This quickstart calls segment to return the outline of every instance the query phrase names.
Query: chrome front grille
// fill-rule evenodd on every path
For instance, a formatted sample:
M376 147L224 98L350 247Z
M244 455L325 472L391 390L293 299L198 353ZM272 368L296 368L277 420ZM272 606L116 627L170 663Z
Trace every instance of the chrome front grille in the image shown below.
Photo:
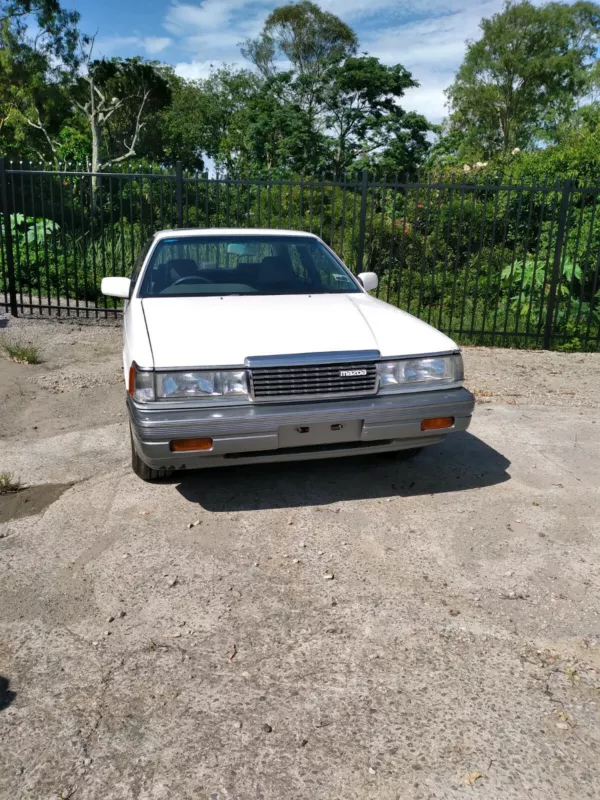
M309 399L314 397L353 396L375 394L377 387L377 371L376 364L372 362L353 362L349 363L310 364L283 366L253 367L250 371L251 388L254 399L299 398Z

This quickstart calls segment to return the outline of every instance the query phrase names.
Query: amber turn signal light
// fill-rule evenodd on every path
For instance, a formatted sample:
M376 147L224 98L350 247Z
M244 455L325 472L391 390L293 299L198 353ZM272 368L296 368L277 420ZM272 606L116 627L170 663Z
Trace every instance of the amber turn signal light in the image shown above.
M421 430L423 431L450 428L454 425L454 417L440 417L438 418L431 418L422 420L421 425Z
M197 438L193 439L188 439L174 440L170 442L170 450L173 452L208 451L212 449L213 441L211 438Z
M135 384L136 368L134 364L132 364L129 369L128 388L128 394L133 397L135 390Z

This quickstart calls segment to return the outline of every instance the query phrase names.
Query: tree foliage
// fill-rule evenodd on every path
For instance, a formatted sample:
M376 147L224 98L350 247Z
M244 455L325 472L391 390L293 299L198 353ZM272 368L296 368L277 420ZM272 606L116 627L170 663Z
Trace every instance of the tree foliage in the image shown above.
M64 71L77 69L78 12L62 10L57 0L0 0L0 148L7 154L29 151L39 158L48 150L48 130L57 134L69 110L68 98L64 94Z
M255 39L246 41L242 47L242 52L266 77L275 71L275 61L281 59L289 61L293 68L304 80L304 87L309 98L311 90L323 76L327 68L356 53L358 48L358 40L354 31L333 14L322 10L310 0L298 2L276 8L267 18L262 33Z
M102 59L93 61L87 58L85 72L76 78L71 88L71 96L76 107L84 117L90 129L91 143L91 165L94 172L99 171L103 160L109 160L113 163L118 163L139 154L142 140L154 115L171 102L171 89L165 76L153 65L138 58L126 59Z
M403 111L400 102L405 90L419 85L402 65L385 65L374 57L358 53L358 40L354 31L338 17L308 0L281 6L270 13L259 36L240 46L249 63L248 69L217 65L206 80L188 81L176 75L171 67L137 58L93 58L94 39L78 34L78 14L63 10L57 0L0 0L3 15L0 30L0 77L5 96L0 115L0 144L4 152L58 162L75 159L90 163L95 172L104 164L136 159L166 163L180 160L187 168L202 169L207 156L220 171L234 176L271 170L283 174L341 173L361 167L380 165L415 172L429 148L432 126L420 115ZM34 41L29 39L27 21L33 15L41 32Z
M581 0L571 5L555 2L538 7L526 0L522 2L507 2L503 11L481 22L482 37L477 41L469 43L464 61L447 93L451 111L451 128L460 134L460 154L472 158L489 157L498 151L529 147L542 139L552 139L559 127L572 113L579 99L589 91L591 69L595 61L600 29L600 7L593 3Z
M178 160L191 169L202 169L208 157L222 173L239 176L272 171L282 174L338 174L363 169L415 175L420 168L487 164L497 170L509 167L513 150L534 155L544 145L562 153L561 162L571 173L595 161L593 149L600 120L600 60L596 59L600 26L600 6L586 0L537 6L528 0L506 2L503 12L481 21L481 38L468 44L465 59L447 92L451 116L440 128L402 105L406 90L418 90L418 81L402 64L387 64L359 50L357 35L346 23L309 0L283 5L270 13L259 36L240 45L249 63L248 70L218 64L206 80L188 81L176 75L172 67L138 58L93 59L93 39L78 32L78 14L61 6L59 0L0 0L0 148L6 155L58 162L81 160L97 169L105 162L136 160L166 164Z
M406 115L397 102L407 89L418 85L409 72L401 65L387 66L374 57L365 56L347 58L339 68L331 71L330 81L323 89L322 95L325 127L333 133L334 143L333 159L338 173L352 165L359 156L367 156L386 147L390 143L398 145L398 136L402 131ZM430 129L423 118L424 128ZM426 150L426 140L422 144Z
M430 145L426 135L431 129L425 118L412 115L406 119L399 102L406 89L419 85L402 65L386 66L374 57L366 55L357 56L358 42L355 32L333 14L324 11L308 0L276 9L268 16L263 31L256 39L246 41L241 50L262 75L265 106L277 121L286 137L275 146L268 145L265 151L271 154L271 166L298 168L300 163L309 171L326 171L338 174L364 163L375 164L387 147L393 155L403 149L401 161L414 170ZM421 128L425 136L412 140L412 149L402 148L409 129ZM253 127L254 131L269 129L266 118L263 124ZM284 72L278 69L277 63L290 64Z

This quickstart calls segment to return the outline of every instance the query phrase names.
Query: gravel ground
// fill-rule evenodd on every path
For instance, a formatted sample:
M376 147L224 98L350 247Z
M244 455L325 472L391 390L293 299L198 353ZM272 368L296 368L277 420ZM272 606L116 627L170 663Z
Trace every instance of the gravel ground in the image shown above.
M575 407L596 408L600 407L600 400L598 371L600 367L600 353L565 353L541 351L523 351L511 349L468 347L463 350L468 385L480 402L497 402L518 405L526 404L544 406L571 408Z
M130 473L118 327L0 318L0 335L39 346L44 363L31 367L0 360L0 472L12 471L29 487L22 493L0 497L0 798L23 800L303 799L320 800L427 800L476 796L492 800L600 798L600 428L598 408L600 356L466 348L467 382L479 399L471 429L403 464L377 457L204 472L148 486Z

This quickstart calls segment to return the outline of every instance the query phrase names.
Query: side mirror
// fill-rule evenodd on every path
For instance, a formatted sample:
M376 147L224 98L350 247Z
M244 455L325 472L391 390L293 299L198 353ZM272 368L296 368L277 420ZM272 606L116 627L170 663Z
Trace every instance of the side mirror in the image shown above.
M364 288L367 292L372 291L376 289L378 285L378 276L373 272L365 272L361 273L357 276Z
M106 277L102 279L101 286L101 291L103 295L126 299L130 298L131 284L130 278L125 277Z

